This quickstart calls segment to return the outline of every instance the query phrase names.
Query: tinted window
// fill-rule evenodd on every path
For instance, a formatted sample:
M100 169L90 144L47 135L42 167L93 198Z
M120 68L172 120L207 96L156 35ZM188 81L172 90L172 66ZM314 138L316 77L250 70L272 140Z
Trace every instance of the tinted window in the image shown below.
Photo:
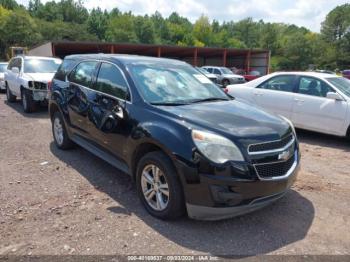
M204 68L207 72L212 73L213 69L211 68Z
M127 89L127 85L121 72L117 67L111 64L107 63L102 63L99 72L97 79L96 86L96 90L116 97L122 99L127 99L128 95Z
M89 87L91 83L93 74L98 63L99 62L93 61L89 61L87 62L83 62L79 64L69 76L69 81L84 86Z
M28 59L24 59L24 72L27 73L55 73L60 65L62 61L59 59L43 59L32 58Z
M65 81L65 78L67 74L71 71L76 63L76 61L74 60L69 59L65 59L58 69L56 75L55 74L55 79L62 80L60 81Z
M257 87L259 88L271 90L281 91L288 92L293 92L294 76L288 75L284 75L286 76L278 76L274 77Z
M214 68L216 69L213 69L213 74L221 75L221 73L218 69Z
M329 85L322 81L318 79L311 77L301 77L299 83L298 93L308 95L323 97L327 97L326 96L328 92L333 92L332 88Z

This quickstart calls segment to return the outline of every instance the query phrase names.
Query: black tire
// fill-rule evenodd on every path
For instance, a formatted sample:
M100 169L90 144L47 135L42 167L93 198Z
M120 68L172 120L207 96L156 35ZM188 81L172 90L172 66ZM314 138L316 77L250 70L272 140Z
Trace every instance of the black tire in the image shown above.
M60 112L58 111L54 113L51 120L52 124L52 132L55 144L59 149L66 150L72 148L74 145L73 141L69 138L68 133L66 128L65 123ZM57 135L55 135L55 129L58 127L56 126L55 125L55 121L59 121L60 125L61 123L62 131L62 139L57 138Z
M21 93L22 104L24 112L29 113L35 112L37 109L37 105L36 101L33 100L33 97L30 91L22 88Z
M222 81L222 85L225 87L229 85L230 84L229 80L225 79Z
M141 158L137 165L136 182L137 191L140 199L142 203L146 209L152 216L165 220L170 220L178 218L182 216L185 212L185 204L183 191L181 183L174 167L171 161L167 155L160 151L155 151L147 154ZM154 209L147 201L145 197L142 189L141 180L142 173L144 168L149 165L154 165L158 167L162 172L165 176L169 191L169 196L166 208L160 211Z
M6 88L6 91L7 101L11 103L15 102L16 100L16 96L12 94L9 88L7 83L5 84Z

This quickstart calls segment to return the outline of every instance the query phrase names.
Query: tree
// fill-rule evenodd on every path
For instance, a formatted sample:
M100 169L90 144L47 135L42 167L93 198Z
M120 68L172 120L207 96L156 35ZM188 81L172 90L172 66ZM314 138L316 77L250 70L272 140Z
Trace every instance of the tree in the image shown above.
M0 5L5 8L9 10L11 10L15 9L19 7L16 1L14 0L0 0Z
M143 16L139 16L134 19L134 27L136 36L138 40L138 42L148 44L154 43L155 41L155 31L153 25L153 24L148 16L142 17Z
M131 14L130 13L126 13L121 15L115 16L109 20L109 21L106 32L106 38L108 41L119 42L131 42L136 43L138 39L137 38L134 28L133 18Z
M210 46L212 42L212 37L213 33L211 24L210 23L209 18L206 16L202 15L195 23L193 27L193 35L195 38L197 40L207 46Z
M92 34L96 35L99 40L105 40L105 36L108 25L108 21L109 17L108 13L106 11L104 12L99 8L92 10L87 20L87 28L89 33Z

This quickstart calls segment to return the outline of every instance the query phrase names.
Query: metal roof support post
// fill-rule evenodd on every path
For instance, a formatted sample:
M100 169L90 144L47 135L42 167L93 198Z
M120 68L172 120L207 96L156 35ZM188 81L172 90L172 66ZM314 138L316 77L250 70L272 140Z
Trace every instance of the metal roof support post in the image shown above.
M223 66L226 67L227 63L227 49L224 49L223 54Z
M271 51L268 51L266 57L266 74L269 74L270 72L270 63Z
M197 66L198 62L198 56L197 58L198 53L198 49L196 48L195 47L194 52L193 65L196 66Z
M158 47L157 50L157 57L161 57L161 47Z
M249 49L246 57L246 66L245 70L248 75L250 71L251 55L251 49Z
M110 52L113 54L115 53L115 47L116 46L112 45L111 46Z

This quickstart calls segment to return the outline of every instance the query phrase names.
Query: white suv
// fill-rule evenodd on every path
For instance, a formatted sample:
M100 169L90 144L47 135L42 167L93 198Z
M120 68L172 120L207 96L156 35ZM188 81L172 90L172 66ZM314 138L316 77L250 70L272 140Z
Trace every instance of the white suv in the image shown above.
M48 86L62 61L56 58L25 56L19 56L11 59L7 68L4 79L5 82L7 98L8 102L14 102L17 97L21 97L24 111L29 113L35 111L38 103L47 101L48 95Z
M206 70L208 72L217 76L218 83L225 87L230 84L239 84L244 83L246 82L243 76L235 74L229 69L225 67L213 66L203 66L202 68Z

